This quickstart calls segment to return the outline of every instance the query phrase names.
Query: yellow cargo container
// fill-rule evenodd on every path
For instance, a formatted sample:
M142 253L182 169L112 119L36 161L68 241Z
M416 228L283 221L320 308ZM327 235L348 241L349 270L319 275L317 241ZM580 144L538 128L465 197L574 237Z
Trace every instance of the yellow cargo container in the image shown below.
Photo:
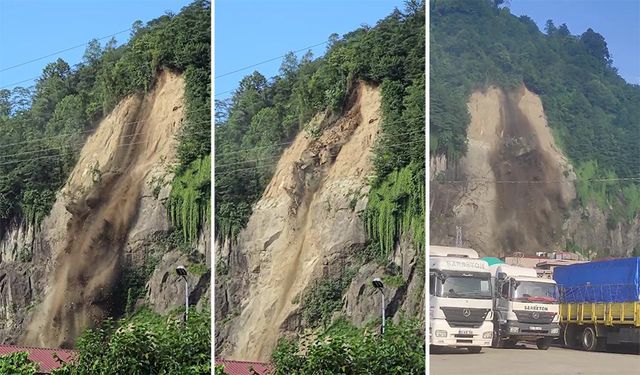
M605 348L607 344L640 343L640 301L635 302L613 303L560 303L560 322L563 329L563 339L565 347L580 348L587 350L600 350Z

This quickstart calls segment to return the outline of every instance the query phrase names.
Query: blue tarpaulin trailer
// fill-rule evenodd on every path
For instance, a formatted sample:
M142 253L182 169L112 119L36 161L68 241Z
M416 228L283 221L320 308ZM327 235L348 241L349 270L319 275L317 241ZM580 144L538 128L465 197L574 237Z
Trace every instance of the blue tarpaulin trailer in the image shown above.
M591 262L558 267L553 271L560 293L560 323L562 331L563 344L568 347L579 348L590 351L606 349L609 344L633 344L640 345L640 257Z
M636 257L593 262L557 267L554 271L553 279L557 282L560 291L560 300L564 303L576 303L587 302L598 303L621 302L631 302L640 301L640 257Z

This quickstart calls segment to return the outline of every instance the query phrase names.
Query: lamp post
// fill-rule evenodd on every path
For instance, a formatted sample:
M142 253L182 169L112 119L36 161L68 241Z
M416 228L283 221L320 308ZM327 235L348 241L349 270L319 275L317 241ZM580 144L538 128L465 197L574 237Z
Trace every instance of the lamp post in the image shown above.
M374 287L380 291L382 298L381 315L382 313L382 334L384 334L385 326L385 297L383 289L384 286L380 278L374 278L372 282Z
M179 277L183 279L185 283L185 313L184 317L185 323L188 319L188 312L189 308L188 297L188 282L186 277L187 275L187 271L185 267L181 265L180 265L176 267L176 273L177 273Z

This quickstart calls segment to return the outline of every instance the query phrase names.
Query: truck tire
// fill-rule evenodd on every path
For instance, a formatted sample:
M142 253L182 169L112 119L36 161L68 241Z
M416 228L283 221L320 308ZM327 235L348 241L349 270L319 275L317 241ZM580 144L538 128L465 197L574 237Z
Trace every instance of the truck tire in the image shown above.
M478 346L473 346L475 347L468 347L466 348L469 353L473 353L476 354L481 352L482 351L482 347Z
M506 348L512 349L517 347L518 341L518 340L513 338L511 339L505 340L503 343L503 347Z
M573 325L568 325L564 327L563 332L562 341L563 347L568 348L574 349L578 348L578 336L576 327Z
M551 344L551 340L547 338L541 338L536 341L536 345L539 350L548 350Z
M595 328L591 326L585 326L581 334L581 344L583 349L587 351L595 351L598 347L598 340Z

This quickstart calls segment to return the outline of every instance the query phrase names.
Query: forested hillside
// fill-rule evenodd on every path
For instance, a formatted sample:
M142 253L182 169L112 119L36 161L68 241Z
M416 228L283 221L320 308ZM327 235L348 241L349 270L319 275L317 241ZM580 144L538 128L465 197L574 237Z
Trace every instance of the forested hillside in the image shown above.
M74 66L60 58L46 66L34 86L0 90L0 230L0 343L42 347L73 348L79 351L76 363L59 370L62 374L115 373L130 371L138 373L209 373L210 364L210 271L207 264L210 205L211 126L210 83L211 20L210 1L196 0L176 14L169 12L145 24L137 20L132 26L129 41L120 45L114 38L102 45L97 39L89 42L82 61ZM176 265L186 266L189 285L187 299L191 307L188 320L183 322L184 285L175 273ZM10 357L1 357L0 368L17 371Z
M178 152L180 160L169 205L174 223L184 229L185 240L192 240L199 226L209 212L210 128L210 2L199 0L186 7L178 14L166 14L144 25L139 20L132 26L130 42L118 46L115 38L102 45L95 39L89 43L82 62L72 66L61 58L47 65L33 87L21 87L0 90L0 147L2 154L0 165L0 238L10 223L24 221L36 225L47 215L55 199L55 195L74 166L80 149L101 118L110 112L119 101L129 94L149 92L160 69L168 69L186 75L187 122L182 128Z
M341 37L334 34L329 39L325 55L316 59L308 52L299 61L292 52L285 57L278 76L268 79L257 72L244 77L230 100L216 103L216 177L215 181L216 209L215 223L217 236L221 238L234 238L245 225L251 213L253 203L257 201L271 177L281 153L290 143L298 132L305 131L311 138L317 138L323 130L317 126L306 126L313 116L326 110L335 118L340 116L355 85L360 80L381 86L383 99L382 136L375 150L376 177L369 201L368 220L371 238L380 244L379 249L387 252L401 233L411 231L418 245L424 244L424 111L425 23L424 4L418 1L408 1L404 11L396 10L373 27L362 27Z
M572 162L577 175L576 185L579 201L584 206L592 202L602 209L613 208L607 225L613 227L618 220L632 220L640 210L640 102L640 86L627 83L619 76L603 36L590 28L578 35L573 35L565 24L556 26L552 20L547 21L544 32L540 31L532 19L526 16L515 17L500 1L431 0L430 4L431 12L430 38L431 58L431 86L430 155L446 155L449 161L457 160L466 153L466 130L469 120L466 104L472 91L495 85L509 90L522 84L542 98L545 113L556 142Z
M380 357L379 371L391 373L423 373L424 271L425 96L425 7L422 1L408 1L402 10L396 9L372 26L363 26L342 36L330 35L324 55L316 58L309 53L298 59L293 52L285 56L278 75L269 79L257 72L244 77L229 100L216 102L215 224L217 241L215 311L216 330L215 345L220 357L241 360L275 360L278 373L351 371L355 373L366 372L366 358ZM380 299L370 280L379 276L385 283L387 318L405 328L383 335L369 334L380 326ZM386 353L391 346L405 348L406 356ZM309 330L317 334L318 339L307 340ZM325 361L325 352L336 361Z

